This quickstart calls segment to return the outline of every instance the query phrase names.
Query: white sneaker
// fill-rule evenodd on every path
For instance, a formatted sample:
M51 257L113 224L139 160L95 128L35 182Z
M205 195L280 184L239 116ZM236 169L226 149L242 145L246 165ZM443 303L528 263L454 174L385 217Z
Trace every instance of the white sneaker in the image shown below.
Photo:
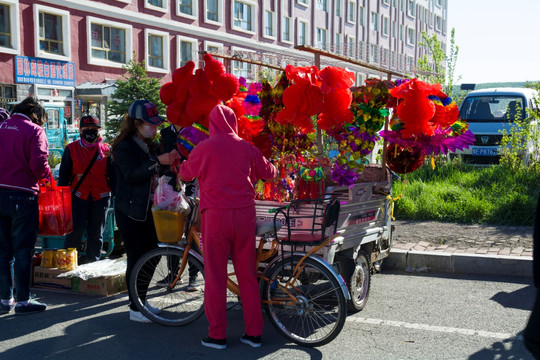
M147 300L145 303L145 308L153 314L159 314L161 311L161 309L151 306L148 302Z
M140 312L136 311L130 309L129 318L132 321L143 323L151 323L152 321L145 316Z

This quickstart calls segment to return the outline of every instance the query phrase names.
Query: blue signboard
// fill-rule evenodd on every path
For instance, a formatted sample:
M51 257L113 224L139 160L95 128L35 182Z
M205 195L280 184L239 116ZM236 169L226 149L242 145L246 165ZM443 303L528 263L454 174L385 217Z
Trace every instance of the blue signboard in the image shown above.
M18 83L24 83L44 85L65 86L75 87L75 67L73 62L69 62L22 56L15 56L15 81Z

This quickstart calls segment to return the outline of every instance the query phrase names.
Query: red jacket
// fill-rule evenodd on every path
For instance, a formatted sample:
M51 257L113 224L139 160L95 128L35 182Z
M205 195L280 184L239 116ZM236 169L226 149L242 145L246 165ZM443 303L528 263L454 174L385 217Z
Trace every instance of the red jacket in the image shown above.
M255 193L253 185L258 179L271 179L276 176L278 170L262 154L260 150L238 136L237 119L232 109L223 105L218 105L211 112L209 118L209 138L198 144L190 154L188 159L181 164L180 175L183 181L189 181L196 177L200 186L200 203L201 211L208 208L217 208L226 209L247 207L255 205Z
M93 199L98 199L110 196L111 189L107 180L107 156L98 155L96 160L75 195L84 200L88 199L90 193ZM72 168L70 186L74 189L90 163L96 151L99 150L98 146L91 148L86 147L78 140L67 145L66 150L68 151L72 161ZM99 144L104 149L103 153L107 154L109 150L109 144Z

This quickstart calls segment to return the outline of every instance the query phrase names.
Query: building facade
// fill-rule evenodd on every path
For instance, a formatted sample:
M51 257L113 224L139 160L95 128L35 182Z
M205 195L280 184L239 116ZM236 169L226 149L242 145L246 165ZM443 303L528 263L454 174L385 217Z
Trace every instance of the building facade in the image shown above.
M105 107L108 97L114 90L114 82L126 72L123 68L130 60L144 61L148 76L161 78L162 84L171 80L172 71L192 59L202 67L201 55L206 51L223 61L229 72L253 80L291 64L298 66L313 65L313 54L294 48L302 44L358 61L352 64L334 59L321 60L321 64L346 67L356 73L358 85L368 77L386 77L384 69L414 75L417 61L426 51L420 44L423 30L430 36L435 34L445 49L447 30L447 0L95 0L0 0L0 107L22 99L30 94L35 94L43 101L64 102L68 124L75 125L78 117L90 113L105 121ZM371 65L361 67L358 62Z

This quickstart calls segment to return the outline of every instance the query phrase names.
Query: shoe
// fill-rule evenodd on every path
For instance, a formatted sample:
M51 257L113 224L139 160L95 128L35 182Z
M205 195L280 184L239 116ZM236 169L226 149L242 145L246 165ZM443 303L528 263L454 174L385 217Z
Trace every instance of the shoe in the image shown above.
M262 346L262 337L260 336L249 336L245 334L243 334L240 339L241 342L249 345L254 348L257 348Z
M167 275L169 276L165 276L163 279L156 282L156 286L166 288L164 287L168 287L171 284L174 279L175 278L171 276L173 275ZM176 283L179 284L182 282L181 279Z
M141 313L142 312L131 310L130 308L129 319L130 320L135 322L144 323L151 323L153 322Z
M190 292L194 292L199 290L200 288L200 286L196 279L190 279L189 282L188 286L186 287L186 291Z
M47 306L46 304L37 302L36 300L30 299L24 304L21 302L17 303L15 307L15 314L18 315L24 315L39 312L41 312L45 310Z
M11 298L8 302L8 304L1 303L0 306L0 314L7 314L11 312L15 306L15 303L14 298Z
M152 314L156 314L156 315L160 313L161 311L161 309L151 306L148 302L147 300L145 303L145 308L149 310L148 311L152 313Z
M208 336L201 340L201 344L204 346L212 348L221 350L226 349L226 339L215 339Z

